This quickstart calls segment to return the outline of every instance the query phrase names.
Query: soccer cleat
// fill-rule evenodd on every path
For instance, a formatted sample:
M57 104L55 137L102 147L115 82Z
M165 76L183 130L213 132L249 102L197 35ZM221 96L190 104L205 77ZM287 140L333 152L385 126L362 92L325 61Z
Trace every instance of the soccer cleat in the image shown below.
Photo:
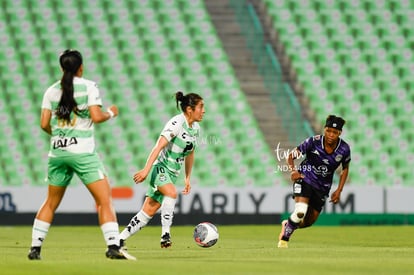
M281 231L279 235L278 249L279 248L288 248L288 241L282 239L284 235L287 222L288 222L287 220L283 220L281 224L282 226Z
M160 242L161 248L167 248L171 246L172 244L171 238L169 233L165 233L161 238Z
M128 253L124 250L119 248L113 248L109 247L105 254L107 258L112 259L117 259L132 260L136 260L136 258Z
M278 244L278 248L288 248L288 241L280 240L279 240Z
M41 247L31 247L29 251L28 258L31 260L41 260L40 253Z
M121 253L119 249L109 248L108 249L105 254L107 258L112 259L126 259L126 257L122 254L124 253Z

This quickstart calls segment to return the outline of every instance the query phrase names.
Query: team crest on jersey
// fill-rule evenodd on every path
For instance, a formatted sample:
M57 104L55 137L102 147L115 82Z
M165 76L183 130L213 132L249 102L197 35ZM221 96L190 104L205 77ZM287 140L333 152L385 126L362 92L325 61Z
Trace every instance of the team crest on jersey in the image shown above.
M343 156L340 154L339 154L335 157L335 160L336 162L340 162L342 160Z
M321 136L319 135L315 135L314 138L314 140L320 140Z
M167 178L166 178L165 174L160 174L159 176L159 180L163 182L164 180L165 182Z

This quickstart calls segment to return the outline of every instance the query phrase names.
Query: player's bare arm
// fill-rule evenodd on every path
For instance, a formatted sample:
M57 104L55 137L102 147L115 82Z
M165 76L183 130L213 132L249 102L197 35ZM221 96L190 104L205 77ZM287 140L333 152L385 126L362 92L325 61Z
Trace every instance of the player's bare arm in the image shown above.
M141 170L136 173L133 178L135 182L135 183L139 183L145 180L150 171L153 164L157 158L159 154L164 147L168 145L168 141L164 136L160 136L156 144L153 148L147 160L145 167Z
M190 178L192 169L194 162L194 151L192 151L185 159L185 184L184 189L182 192L183 195L189 194L191 190Z
M340 176L338 187L332 194L331 197L330 202L332 202L335 204L339 202L340 200L340 196L348 176L349 170L349 163L347 163L343 168L343 169Z
M40 125L43 131L44 131L50 135L51 135L51 127L50 123L51 115L51 110L43 108L41 114L41 120Z
M289 171L291 171L291 179L293 182L299 179L304 177L295 167L294 161L296 158L296 156L300 155L300 153L298 149L296 148L288 155L287 162L289 167Z
M89 106L89 110L91 117L92 121L95 123L101 123L106 121L113 117L116 117L118 114L118 110L117 106L113 105L109 107L107 112L102 111L101 106L97 105L91 105L93 106Z

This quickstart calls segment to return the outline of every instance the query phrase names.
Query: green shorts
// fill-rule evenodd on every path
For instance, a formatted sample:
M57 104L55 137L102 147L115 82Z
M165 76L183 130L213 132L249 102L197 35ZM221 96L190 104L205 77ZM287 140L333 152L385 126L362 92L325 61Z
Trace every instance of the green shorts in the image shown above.
M47 180L50 185L65 187L69 185L75 173L80 179L84 184L92 183L102 179L106 176L106 172L102 162L96 152L91 154L80 154L73 156L49 157L48 164L48 173Z
M177 176L169 171L164 165L160 164L157 164L152 166L150 173L150 181L148 190L146 194L146 196L147 196L155 200L161 204L163 200L164 196L158 191L158 187L167 184L171 183L175 184L177 179Z

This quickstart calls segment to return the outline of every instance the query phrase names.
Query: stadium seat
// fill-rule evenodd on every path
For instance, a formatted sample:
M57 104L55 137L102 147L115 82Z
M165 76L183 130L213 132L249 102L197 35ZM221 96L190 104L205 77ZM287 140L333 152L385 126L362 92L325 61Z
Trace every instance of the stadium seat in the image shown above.
M323 1L319 1L311 7L304 8L294 1L282 1L275 3L269 0L264 1L274 25L298 75L298 79L304 87L304 93L309 97L311 107L315 109L317 117L322 118L329 112L341 112L348 121L347 126L357 130L354 125L361 124L369 136L365 137L352 130L346 138L354 139L355 147L361 150L359 174L366 175L367 179L357 176L358 172L351 172L352 182L363 180L367 185L373 182L380 185L393 184L392 176L399 172L400 160L404 158L406 152L396 153L390 147L392 137L386 134L386 130L393 127L401 129L400 137L402 144L410 144L410 131L405 130L412 122L407 117L405 110L412 110L413 100L409 95L413 87L412 81L408 80L411 74L413 61L411 35L407 28L412 22L412 3L408 1ZM381 161L386 161L390 171L374 171L372 179L367 172L369 167L381 166ZM383 156L382 158L370 158L373 152ZM336 72L333 66L339 61L340 70ZM322 24L327 36L320 36ZM296 51L290 51L294 46L298 47ZM315 31L311 33L312 27L307 26L315 26ZM335 54L329 54L332 48ZM303 56L312 56L311 60ZM406 176L400 176L403 182ZM309 33L316 34L309 37ZM342 80L341 75L345 76Z

